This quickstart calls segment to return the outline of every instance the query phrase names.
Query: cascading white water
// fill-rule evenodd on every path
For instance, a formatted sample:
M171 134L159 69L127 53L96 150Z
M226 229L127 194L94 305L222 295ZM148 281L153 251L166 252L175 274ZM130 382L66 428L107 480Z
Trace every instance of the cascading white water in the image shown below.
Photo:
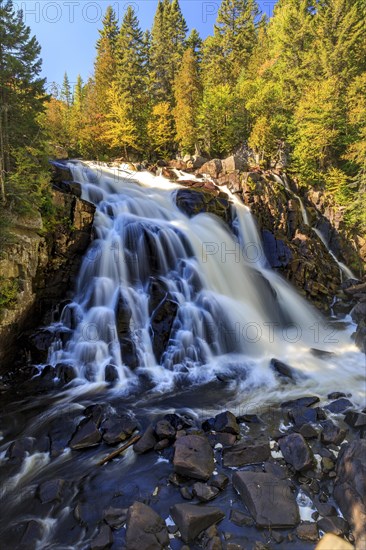
M338 266L340 271L341 279L344 277L346 279L354 279L356 278L352 271L342 262L341 262L330 248L328 243L324 235L319 229L315 227L311 227L311 228L324 245L330 255ZM299 202L301 212L304 224L310 227L309 217L301 197L296 194L290 187L286 175L283 176L283 179L278 176L274 174L275 180L284 185L286 189L292 193Z
M278 275L268 268L255 222L249 210L232 196L233 231L213 215L201 214L190 219L176 207L175 194L181 185L145 172L134 173L123 167L118 170L77 162L69 164L75 180L82 184L82 197L96 205L95 224L96 237L84 258L73 302L66 306L61 321L71 333L71 338L65 346L55 345L49 362L72 364L81 380L104 382L106 365L114 365L122 386L142 374L153 380L159 390L172 388L177 381L201 382L216 378L216 373L225 372L243 381L245 387L265 385L275 388L279 383L269 365L273 357L292 364L300 378L304 375L319 389L329 384L329 375L343 365L341 385L353 386L358 394L357 384L362 356L353 345L347 332L335 330ZM169 339L165 351L158 361L154 349L151 324L154 281L158 283L175 308ZM116 311L120 303L129 311L128 329L130 339L136 350L138 367L131 371L118 338ZM329 355L326 362L316 357L310 351L311 347L339 353L339 357Z

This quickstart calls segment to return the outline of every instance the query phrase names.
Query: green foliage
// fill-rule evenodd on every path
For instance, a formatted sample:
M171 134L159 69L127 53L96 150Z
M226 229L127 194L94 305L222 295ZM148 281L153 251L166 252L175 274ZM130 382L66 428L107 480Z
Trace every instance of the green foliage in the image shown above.
M222 84L217 86L204 89L203 98L198 117L199 136L203 140L205 149L211 156L222 156L227 154L236 148L243 142L246 132L246 119L244 107L237 93L227 84Z
M176 76L174 85L175 101L176 105L174 109L174 114L176 130L176 138L182 151L188 153L193 153L196 147L198 135L197 120L202 92L197 55L193 48L187 48L183 56L181 67Z
M0 313L5 309L9 309L15 306L17 302L17 298L19 290L19 284L17 279L7 279L0 275Z

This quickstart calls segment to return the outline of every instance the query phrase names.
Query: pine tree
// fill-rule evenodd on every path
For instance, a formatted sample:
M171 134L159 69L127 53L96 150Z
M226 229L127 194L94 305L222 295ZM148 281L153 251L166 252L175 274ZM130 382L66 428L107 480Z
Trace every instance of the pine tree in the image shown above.
M106 94L111 84L115 80L116 66L116 48L118 33L119 30L114 10L109 6L106 11L103 21L103 26L99 33L99 38L96 45L97 53L95 64L95 90L98 113L105 114L107 110Z
M209 84L213 85L220 84L228 84L235 85L242 70L247 68L252 53L256 43L259 9L255 0L223 0L219 10L217 20L214 29L214 36L207 39L204 44L205 81Z
M38 117L43 110L43 105L46 98L44 88L45 80L39 77L41 69L40 47L35 37L31 37L29 28L25 25L22 12L15 13L12 0L0 1L0 199L3 204L6 200L6 180L10 173L20 169L19 163L20 158L17 152L24 148L24 155L27 149L30 155L34 155L36 163L37 150L41 137L39 132Z
M139 148L143 147L146 128L146 121L148 114L147 79L146 68L146 43L142 31L140 30L138 20L132 7L128 7L123 20L117 42L117 67L116 78L117 88L121 98L123 97L126 111L126 115L140 137L135 141L135 145Z
M196 29L192 29L191 32L186 41L186 48L188 48L192 49L195 56L199 64L202 60L202 48L203 42L199 34Z
M63 82L61 89L60 98L66 105L69 109L71 107L72 101L72 93L69 79L67 74L65 71Z
M159 0L155 16L151 35L150 64L150 87L154 100L155 104L167 100L173 105L173 86L175 75L179 68L184 50L187 27L179 6L178 0L173 0L171 4L168 0Z
M176 105L174 110L174 114L176 130L176 138L183 152L193 153L196 149L198 128L197 121L202 89L199 74L197 55L193 48L189 47L185 51L180 69L176 76L174 85L175 101Z

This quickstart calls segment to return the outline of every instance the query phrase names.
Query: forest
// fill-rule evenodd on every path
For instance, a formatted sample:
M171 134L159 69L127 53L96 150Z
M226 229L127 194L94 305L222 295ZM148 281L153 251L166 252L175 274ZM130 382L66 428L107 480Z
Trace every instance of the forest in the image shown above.
M238 150L249 150L254 165L267 169L283 161L288 172L296 177L300 187L322 189L329 193L337 204L345 208L347 224L362 235L366 230L366 0L278 0L270 19L261 13L255 0L222 0L212 35L203 40L194 28L189 34L178 0L159 0L151 31L142 31L133 9L130 5L119 23L112 8L107 8L97 43L94 75L85 83L79 76L75 86L71 87L66 73L62 86L54 85L51 95L45 93L46 80L41 77L40 47L11 1L0 2L0 85L1 105L0 128L0 166L1 202L4 214L31 209L35 206L47 212L47 158L64 156L98 160L125 159L167 159L193 152L212 157L221 157Z

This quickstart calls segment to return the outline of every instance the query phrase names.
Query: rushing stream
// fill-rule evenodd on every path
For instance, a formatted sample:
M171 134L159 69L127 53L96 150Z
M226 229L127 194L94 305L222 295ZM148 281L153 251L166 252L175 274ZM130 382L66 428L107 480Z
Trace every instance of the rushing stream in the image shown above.
M248 209L234 196L230 196L232 221L231 228L213 215L203 214L190 218L177 208L175 197L181 185L145 172L133 173L123 166L118 170L85 163L69 163L75 181L82 184L82 198L96 204L95 239L84 257L73 299L64 309L60 321L51 328L69 334L66 342L56 341L49 352L49 365L71 365L77 376L66 388L43 395L9 397L3 421L4 444L0 448L2 478L6 480L1 493L5 503L2 530L6 548L12 548L10 541L20 533L19 523L36 520L39 531L37 549L87 549L102 509L110 505L110 493L114 495L114 505L125 505L131 495L151 494L161 478L169 475L168 460L143 458L137 463L131 448L122 460L98 471L96 464L101 457L93 449L81 454L69 450L67 444L84 407L91 403L106 402L117 411L133 410L142 422L163 412L185 412L197 417L228 408L234 411L257 413L274 403L312 393L323 399L330 392L347 390L359 407L364 401L364 357L351 341L352 325L324 318L297 294L295 290L268 266L254 219ZM157 358L157 346L152 321L162 300L168 300L173 314L166 345ZM63 499L52 509L34 499L39 482L55 478L67 480ZM12 463L4 456L9 445L16 437L34 437L36 443L21 463ZM271 366L271 359L281 360L292 368L294 382L283 381ZM128 312L125 330L129 340L128 350L119 343L118 307ZM137 367L129 366L130 348L135 350ZM45 433L51 439L51 451L40 443ZM167 518L162 497L155 508ZM117 548L124 535L117 535L113 548ZM164 497L168 503L173 498L166 487ZM79 522L75 524L75 507L79 506ZM113 385L106 374L114 372ZM154 296L158 285L160 299ZM56 422L65 419L61 429Z

